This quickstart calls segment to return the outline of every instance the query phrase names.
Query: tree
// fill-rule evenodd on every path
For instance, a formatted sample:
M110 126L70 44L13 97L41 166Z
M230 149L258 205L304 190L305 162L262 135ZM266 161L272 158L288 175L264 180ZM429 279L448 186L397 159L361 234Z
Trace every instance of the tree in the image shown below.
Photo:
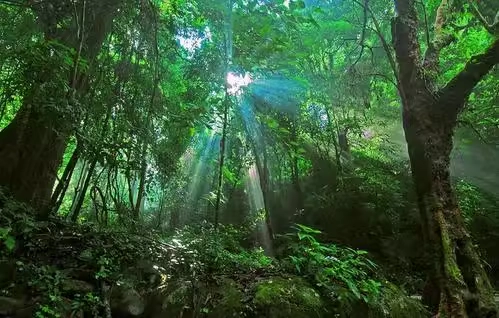
M94 0L74 2L70 4L65 1L54 0L41 3L17 1L8 2L13 4L30 6L36 17L39 27L44 35L40 45L40 57L46 63L31 63L34 67L26 70L26 81L29 86L22 98L22 105L15 118L0 134L0 186L6 187L16 199L30 204L42 214L46 213L59 167L71 133L78 117L77 107L78 101L89 89L87 71L83 65L84 60L87 66L92 63L99 53L102 45L112 27L113 18L123 3L121 0L98 1ZM52 67L50 61L60 57L64 63L55 63L60 67Z
M426 52L422 57L419 39L419 23L415 0L396 0L395 4L396 16L392 25L393 43L396 53L398 68L397 74L403 107L403 122L423 226L423 231L431 264L430 280L437 293L438 313L445 317L491 317L496 315L492 297L492 289L472 240L466 229L451 183L449 168L450 156L453 146L453 134L458 122L458 118L475 86L480 82L499 61L499 40L495 39L487 50L471 58L463 69L453 78L440 88L436 80L440 61L440 52L456 40L448 29L459 5L458 1L442 0L436 12L434 39L428 45Z

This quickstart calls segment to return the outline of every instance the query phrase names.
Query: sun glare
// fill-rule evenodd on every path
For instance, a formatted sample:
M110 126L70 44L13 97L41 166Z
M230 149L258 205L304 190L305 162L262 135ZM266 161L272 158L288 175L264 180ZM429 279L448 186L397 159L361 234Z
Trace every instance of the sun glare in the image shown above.
M211 41L212 39L211 31L209 27L205 27L204 31L200 33L196 31L190 30L187 31L182 34L176 34L176 38L178 42L187 52L190 59L194 53L199 49L204 41Z
M240 75L235 73L229 72L227 75L228 92L232 95L237 95L240 91L241 88L246 86L250 84L252 80L249 74L247 73L243 76Z

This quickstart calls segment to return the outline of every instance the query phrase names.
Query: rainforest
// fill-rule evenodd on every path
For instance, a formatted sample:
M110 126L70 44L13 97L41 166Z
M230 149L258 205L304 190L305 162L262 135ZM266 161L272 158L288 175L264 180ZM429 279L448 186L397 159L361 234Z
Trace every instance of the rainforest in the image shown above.
M0 317L75 318L101 317L186 318L264 317L277 318L488 318L499 317L499 1L493 0L0 0Z

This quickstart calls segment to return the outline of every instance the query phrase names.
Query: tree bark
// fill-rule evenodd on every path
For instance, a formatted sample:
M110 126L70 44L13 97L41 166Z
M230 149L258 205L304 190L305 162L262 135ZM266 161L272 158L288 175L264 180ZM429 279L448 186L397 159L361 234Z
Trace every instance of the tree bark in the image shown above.
M75 204L71 212L71 220L72 222L76 222L80 213L86 194L96 166L97 162L97 158L93 158L91 163L83 184L83 186Z
M481 265L480 260L469 234L466 230L463 219L452 188L449 169L450 163L450 155L453 146L452 137L455 124L434 114L430 109L435 109L437 105L427 102L430 97L420 92L422 98L412 104L413 111L404 111L404 126L414 180L418 197L418 203L421 216L424 236L426 242L428 259L431 264L430 275L432 285L438 289L438 312L446 317L483 317L477 314L481 311L489 312L493 308L492 297L492 290L486 274Z
M147 146L145 141L144 143L141 155L142 155L140 171L139 176L139 184L138 188L136 204L133 208L133 217L135 221L139 221L143 202L145 198L145 187L146 181L147 163L146 159L147 151Z
M47 119L42 112L26 100L23 106L14 119L0 134L0 185L6 187L10 193L16 199L30 204L34 207L39 209L40 215L49 212L46 208L50 202L52 188L55 182L58 168L61 163L69 135L67 127L57 118Z
M0 186L5 187L15 199L29 204L37 210L39 217L46 218L48 214L52 191L56 178L57 170L60 165L69 137L72 132L72 124L69 117L64 115L56 109L44 105L43 95L36 98L38 87L33 87L24 98L23 104L14 119L5 129L0 132ZM81 14L83 21L88 21L84 24L72 23L68 28L58 29L57 24L63 20L74 16L73 8L68 5L68 12L62 11L55 16L51 4L32 7L44 31L46 39L59 42L76 50L78 54L75 60L74 74L66 74L73 94L67 94L67 98L58 102L63 105L66 103L71 104L74 96L81 96L88 88L86 76L80 74L77 67L78 61L81 57L92 61L96 57L109 30L121 0L99 1L93 0L88 5L92 7L88 9L83 6ZM46 81L61 74L35 74L35 76Z
M63 199L69 186L72 176L79 159L80 155L80 143L78 143L69 161L57 186L52 195L48 213L56 213L59 209L63 201Z
M273 251L274 232L270 213L269 198L269 173L267 157L267 151L265 143L262 138L259 146L252 142L255 159L256 166L258 171L260 187L261 188L264 206L265 226L266 231L268 235L269 242L261 242L265 248L265 252L269 253L269 255L272 255ZM261 151L257 150L260 146L262 147ZM262 211L258 211L259 214Z
M449 39L437 35L422 60L418 38L418 21L414 0L396 0L397 15L392 26L393 39L398 65L397 75L403 107L403 121L405 133L422 222L423 235L425 240L428 260L431 265L429 271L430 284L436 289L438 307L436 310L440 317L495 317L497 313L493 300L493 291L471 238L467 231L452 187L449 169L451 152L453 147L453 136L459 114L476 84L499 62L499 41L495 41L484 54L473 57L462 71L443 88L438 89L435 80L438 67L440 50L451 43ZM447 22L444 13L449 10L449 3L444 0L438 11L435 29L440 30Z

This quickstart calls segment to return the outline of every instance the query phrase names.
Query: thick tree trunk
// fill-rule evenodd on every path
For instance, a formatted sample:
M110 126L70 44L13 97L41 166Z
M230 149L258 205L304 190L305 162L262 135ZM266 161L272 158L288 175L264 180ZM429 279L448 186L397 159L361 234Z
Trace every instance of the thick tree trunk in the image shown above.
M46 96L37 96L38 87L32 87L28 94L24 96L23 105L12 122L5 129L0 132L0 186L5 187L10 194L17 200L30 204L38 211L38 215L42 218L46 218L48 214L52 191L56 178L57 170L61 162L71 131L71 118L50 107L44 106ZM82 96L88 88L87 77L79 72L78 64L83 58L91 62L96 58L109 31L114 17L123 1L117 0L99 1L95 0L83 6L78 14L82 19L82 23L72 23L66 28L58 28L57 24L64 19L73 19L75 15L72 7L69 11L59 11L56 20L54 16L53 5L48 1L41 6L32 6L47 40L56 41L74 49L77 53L73 70L67 74L41 74L35 70L29 75L41 78L40 82L51 81L53 77L67 76L69 86L72 91L59 95L67 97L57 101L62 105L66 103L71 105L73 98ZM61 85L59 93L65 91L65 87Z
M430 265L428 286L434 286L430 293L437 295L434 303L438 303L438 308L433 309L442 317L496 317L497 313L493 301L493 291L475 248L466 228L452 188L449 170L451 152L453 145L453 135L458 116L475 86L499 61L499 40L495 41L485 52L470 59L462 71L458 74L443 87L439 88L435 79L438 73L440 51L454 41L444 29L449 22L451 7L447 1L442 1L438 10L435 25L435 37L422 59L418 36L418 15L416 9L415 0L395 0L397 15L393 22L392 33L398 68L395 73L402 102L404 126L413 176L417 193L428 260Z
M0 133L0 185L7 187L11 195L18 200L28 203L38 209L41 217L47 216L52 190L57 174L57 170L61 162L69 138L69 130L59 118L46 118L47 114L43 114L37 105L33 105L25 102L13 121Z
M484 317L493 312L493 293L486 274L482 267L471 238L467 231L452 188L449 169L450 161L450 155L453 146L452 139L455 121L451 119L442 117L435 113L436 106L431 101L432 97L420 92L422 98L418 98L410 111L404 111L404 125L413 175L416 187L420 212L422 217L424 237L427 245L428 259L431 264L430 273L431 283L437 290L439 307L438 312L446 317Z

